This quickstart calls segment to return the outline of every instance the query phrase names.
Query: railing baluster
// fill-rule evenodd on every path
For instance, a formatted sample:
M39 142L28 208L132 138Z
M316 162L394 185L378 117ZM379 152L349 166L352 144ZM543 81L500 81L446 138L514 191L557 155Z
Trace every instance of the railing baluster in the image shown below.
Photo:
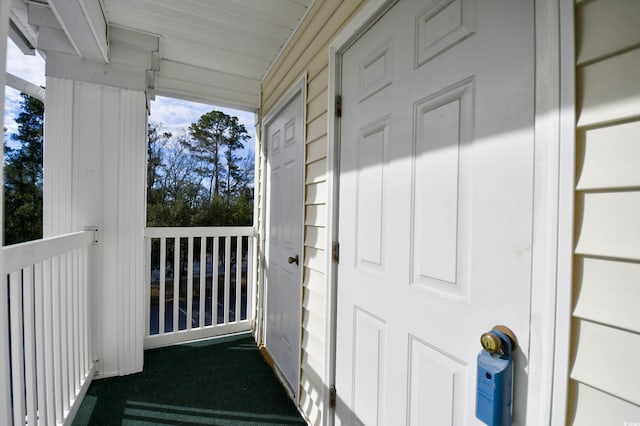
M191 331L192 327L192 319L193 311L192 307L193 299L193 237L188 237L187 262L187 298L186 321L186 329Z
M241 319L241 312L242 278L242 250L243 246L242 242L243 238L242 236L236 236L236 278L235 282L236 290L235 322L239 322Z
M7 314L9 311L8 286L6 277L2 277L0 284L0 312L3 313L0 317L0 371L6 372L4 374L0 374L0 424L8 425L12 423L11 387L10 376L6 373L10 370L9 336L10 332L9 327L9 319Z
M24 324L24 358L25 366L26 392L27 424L31 425L35 423L37 419L37 397L36 393L37 389L36 380L36 353L35 330L35 316L34 307L35 301L34 290L33 267L27 267L22 270L23 276L23 294Z
M78 349L79 353L78 368L80 380L80 386L85 379L85 374L88 369L88 365L86 361L87 357L86 343L88 322L86 316L86 308L88 301L86 297L86 248L82 248L78 250L78 276L79 280L78 287L79 300L78 298L79 338Z
M67 408L70 408L70 404L72 399L75 394L75 383L73 359L74 359L74 335L73 314L74 306L73 301L74 285L73 278L74 274L73 265L73 253L68 251L66 261L67 265L66 280L66 292L67 302L66 306L67 334L67 367L68 383Z
M56 398L56 367L54 353L55 353L54 324L54 309L53 307L55 302L52 289L54 285L53 270L54 260L48 259L43 262L43 281L44 309L43 313L44 321L44 337L45 343L44 348L46 379L47 420L48 418L52 424L56 419L56 413L57 409Z
M159 291L159 325L158 329L160 335L164 334L165 330L165 287L166 257L166 238L162 237L160 240L160 252Z
M231 264L231 237L227 236L225 239L225 265L224 288L224 324L229 323L229 313L231 300L230 299L230 286Z
M173 332L175 333L179 331L179 288L180 266L179 259L180 261L180 238L178 235L174 240L174 260L173 271L174 275L173 290Z
M53 280L52 284L53 302L53 319L52 324L54 340L54 363L55 387L54 391L55 399L55 404L56 422L61 423L63 420L64 405L63 400L64 391L63 382L63 367L62 338L62 333L61 329L62 325L62 309L61 305L62 299L62 287L61 283L62 279L61 268L61 256L57 256L53 258Z
M206 292L206 263L207 241L207 236L200 236L200 274L199 287L200 291L199 308L199 327L201 328L205 326L205 314Z
M247 239L248 248L247 257L246 285L246 319L251 321L251 314L253 311L253 279L256 263L253 256L254 250L254 241L253 236L248 236Z
M63 410L66 411L69 409L69 397L70 393L69 374L69 333L68 314L69 310L68 301L68 272L67 254L65 253L60 256L60 296L61 302L60 321L61 343L62 387L63 391L62 396Z
M11 326L10 330L11 340L11 361L13 401L14 426L23 425L26 413L25 400L24 365L23 349L24 345L23 338L23 300L21 271L15 271L10 274L9 284L10 286L10 316Z
M145 242L145 294L146 298L145 309L145 319L146 317L145 326L145 336L150 335L150 331L151 315L150 317L152 303L151 288L151 269L152 247L152 239L146 239Z
M79 287L80 279L79 268L78 249L72 251L71 255L72 273L72 278L71 282L72 286L72 306L71 319L73 326L73 340L72 344L73 352L73 357L69 358L72 363L73 379L73 393L69 396L72 399L80 387L81 380L80 375L80 355L79 351L80 345L80 341L79 300L80 300Z
M219 273L219 241L218 237L213 237L212 256L212 314L212 325L218 325L218 301L219 293L218 295Z
M37 412L39 424L45 425L48 424L47 417L47 391L48 385L47 380L46 361L45 324L46 312L43 286L45 285L44 274L45 267L43 262L34 265L34 281L35 303L35 335L37 352L36 357L36 366L37 372L36 376L37 384Z
M89 304L91 303L91 299L89 285L89 248L84 246L83 251L82 283L83 297L83 313L82 313L84 328L83 342L84 358L84 363L83 378L85 381L92 364L93 356L93 349L91 344L92 340L90 337L92 333L92 322L89 316Z

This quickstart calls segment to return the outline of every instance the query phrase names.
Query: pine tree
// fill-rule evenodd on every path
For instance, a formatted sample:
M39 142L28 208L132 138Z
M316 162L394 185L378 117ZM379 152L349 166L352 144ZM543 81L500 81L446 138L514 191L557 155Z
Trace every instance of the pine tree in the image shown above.
M5 216L5 245L13 244L42 238L42 221L43 213L42 192L43 170L43 122L44 106L42 102L25 94L21 94L23 99L21 103L22 111L15 120L19 124L18 133L12 135L11 139L20 145L14 149L5 144L4 188Z
M222 170L221 152L223 146L230 135L231 117L224 113L219 111L212 111L202 115L199 119L197 123L192 123L189 129L190 133L194 140L189 147L199 158L203 163L207 165L203 171L208 171L210 181L209 190L209 202L220 194Z

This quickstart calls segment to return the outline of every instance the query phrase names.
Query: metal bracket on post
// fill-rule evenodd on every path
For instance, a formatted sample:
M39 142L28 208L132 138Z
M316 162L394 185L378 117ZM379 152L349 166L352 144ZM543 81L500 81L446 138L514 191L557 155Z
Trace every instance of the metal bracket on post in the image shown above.
M95 245L97 245L99 241L98 239L98 235L99 229L97 226L88 226L83 229L86 231L94 232L93 233L92 243Z

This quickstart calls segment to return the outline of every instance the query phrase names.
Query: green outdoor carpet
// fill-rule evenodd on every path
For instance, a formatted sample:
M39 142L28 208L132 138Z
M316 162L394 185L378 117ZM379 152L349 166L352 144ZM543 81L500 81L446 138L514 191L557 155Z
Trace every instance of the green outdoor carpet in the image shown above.
M275 375L260 353L252 336L247 334L238 336L145 351L144 371L135 375L96 380L91 384L75 418L73 425L292 425L305 423Z

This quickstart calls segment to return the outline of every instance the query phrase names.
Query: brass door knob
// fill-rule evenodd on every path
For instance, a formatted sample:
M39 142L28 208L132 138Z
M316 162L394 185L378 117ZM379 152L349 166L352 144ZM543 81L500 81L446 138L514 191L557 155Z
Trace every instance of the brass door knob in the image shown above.
M291 264L295 263L297 266L299 263L299 256L297 255L294 257L289 256L288 259L288 263Z

